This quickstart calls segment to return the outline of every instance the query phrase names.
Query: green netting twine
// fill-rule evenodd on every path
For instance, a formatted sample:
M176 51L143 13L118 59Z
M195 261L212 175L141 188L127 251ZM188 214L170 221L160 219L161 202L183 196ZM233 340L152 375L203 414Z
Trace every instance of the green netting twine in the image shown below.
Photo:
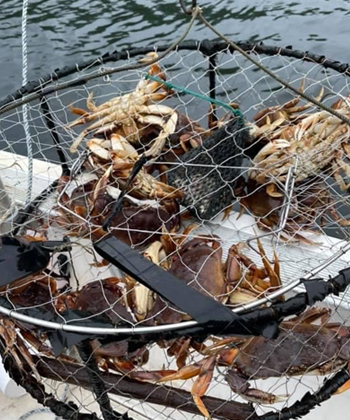
M245 120L241 111L233 108L229 105L218 100L205 95L203 95L197 92L195 92L186 88L177 86L172 84L172 83L165 81L157 77L148 74L144 76L146 77L144 78L152 80L163 84L168 88L170 89L174 89L180 92L182 92L215 104L221 106L226 109L230 111L235 117L240 118L243 120Z

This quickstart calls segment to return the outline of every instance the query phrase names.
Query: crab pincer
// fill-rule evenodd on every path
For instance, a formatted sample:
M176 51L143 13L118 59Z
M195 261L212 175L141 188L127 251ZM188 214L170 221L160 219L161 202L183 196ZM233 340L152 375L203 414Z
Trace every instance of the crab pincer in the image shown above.
M214 369L216 365L217 359L217 355L213 355L204 359L200 362L184 367L180 369L176 372L166 376L159 380L158 382L163 382L175 380L186 380L198 376L193 385L191 391L192 396L195 403L199 411L207 418L211 418L210 414L204 404L201 398L204 396L211 382L213 375Z

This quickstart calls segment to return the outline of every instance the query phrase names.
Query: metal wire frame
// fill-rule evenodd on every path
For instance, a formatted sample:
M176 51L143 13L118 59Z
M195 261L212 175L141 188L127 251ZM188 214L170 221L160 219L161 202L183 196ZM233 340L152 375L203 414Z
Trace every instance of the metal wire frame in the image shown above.
M49 76L45 76L36 82L31 82L0 102L0 114L6 112L6 105L13 105L13 100L18 101L26 95L41 90L40 96L46 98L54 88L45 87L50 83L79 71L113 61L124 60L154 50L154 46L129 50L117 51L110 54L106 54L96 59L62 69L58 69ZM169 325L146 327L114 328L98 328L77 326L66 324L62 324L34 318L0 306L0 313L31 324L47 328L69 332L107 335L128 334L144 334L174 331L197 326L197 321L189 321ZM323 56L291 49L291 47L283 48L272 46L267 46L261 43L242 42L237 42L243 50L261 54L272 55L278 54L283 56L292 57L318 63L324 67L329 67L350 77L350 66L334 60L327 59ZM210 95L215 98L215 58L218 53L229 50L225 42L204 40L205 41L185 41L178 46L177 50L196 50L208 57L210 77ZM283 294L301 285L301 279L295 279L287 285L268 296L247 304L243 304L233 309L233 312L242 313L252 310L264 304L272 302ZM310 271L303 279L310 279L335 261L350 249L350 243L347 244L321 264ZM58 206L85 222L85 219L63 206L60 199L68 187L68 183L58 198ZM76 174L75 168L79 171L84 155L75 161L71 170L72 180ZM286 182L285 200L293 193L293 178L290 184ZM84 77L71 81L72 86L84 83ZM168 45L157 46L157 51L163 51L167 49ZM282 220L276 232L280 231L283 227L284 220ZM286 219L288 213L287 208L284 214ZM47 126L50 131L53 127Z
M188 327L193 327L197 325L196 321L192 321L166 326L122 328L97 328L77 326L46 321L31 317L0 306L0 313L28 323L50 329L81 333L110 335L125 334L129 335L157 333L165 331L174 331ZM318 63L325 67L329 67L348 76L350 75L349 66L332 60L326 60L324 57L287 49L275 49L278 47L270 47L259 44L247 43L245 46L247 51L253 51L262 54L273 55L278 54L301 59ZM10 100L6 102L9 98L4 101L0 102L0 114L7 111L7 104L13 105L13 99L20 101L17 106L21 106L20 99L26 95L37 90L41 91L38 97L44 97L50 94L54 90L44 87L52 82L80 70L75 66L71 73L63 74L59 77L54 77L50 76L46 83L41 79L35 88L35 82L29 86L29 90L23 89L11 96ZM282 294L293 289L301 284L301 279L297 279L283 288L267 297L234 309L233 312L240 313L248 311L257 307L265 303L272 302ZM217 52L227 50L226 44L207 41L201 43L191 43L191 45L182 45L177 49L194 49L199 50L210 58L214 56ZM346 244L342 249L333 255L322 264L316 267L305 276L304 279L310 279L329 265L350 249L350 244ZM310 404L305 404L302 410L287 408L285 413L268 413L264 419L291 418L306 414L305 409ZM347 372L343 371L336 374L342 378L335 381L333 387L328 389L324 399L328 398L341 382L347 380L348 376ZM115 57L107 56L105 60L93 61L88 67L96 66L108 61L115 61ZM84 78L73 81L67 87L73 86L79 84L84 84ZM315 405L319 404L323 399L319 397L315 396L311 402ZM215 70L212 85L210 93L215 96ZM134 55L142 54L147 51L144 49L133 50ZM126 59L132 56L132 52L128 51L124 59ZM289 191L288 183L286 183L286 199ZM280 231L283 227L283 219L279 227ZM148 51L154 50L154 47L149 47ZM18 92L19 96L18 99L14 99ZM285 215L289 209L285 209ZM59 71L54 73L56 76ZM293 185L290 190L293 191ZM161 51L161 47L157 49ZM79 217L75 213L75 217Z

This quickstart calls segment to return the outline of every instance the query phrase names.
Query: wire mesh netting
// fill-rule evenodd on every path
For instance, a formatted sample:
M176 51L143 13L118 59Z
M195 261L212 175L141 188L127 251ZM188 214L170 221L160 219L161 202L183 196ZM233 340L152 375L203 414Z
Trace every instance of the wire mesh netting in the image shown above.
M287 91L241 55L218 43L212 43L212 51L204 55L200 42L175 49L157 62L157 51L126 54L127 63L144 62L145 68L124 71L88 80L91 73L108 69L101 59L88 66L77 66L74 73L58 80L41 81L41 96L27 104L29 130L34 152L34 177L32 199L51 183L50 189L32 206L20 212L22 224L9 223L19 234L19 249L47 241L63 241L52 248L44 267L11 282L2 281L0 330L3 358L11 374L40 401L65 418L115 418L122 415L134 418L189 418L200 416L231 419L290 418L305 414L312 406L331 396L348 377L344 368L350 360L348 322L349 295L334 286L320 297L311 298L307 280L316 276L323 278L311 284L323 284L348 266L349 198L349 126L332 114ZM161 283L166 271L182 281L184 303L190 287L239 314L288 306L291 298L305 299L284 318L272 319L280 324L279 335L268 331L267 325L251 327L251 335L189 322L198 319L140 282L139 278L122 271L96 252L94 244L111 236L128 245L164 271L150 272ZM259 62L293 86L348 118L349 76L295 52L248 44L246 48ZM21 209L26 179L26 162L20 155L26 142L22 106L3 112L1 120L1 178L14 205ZM336 372L343 380L327 388L323 380ZM134 266L136 274L147 276L148 270ZM64 81L68 88L55 90ZM323 299L323 304L304 309Z

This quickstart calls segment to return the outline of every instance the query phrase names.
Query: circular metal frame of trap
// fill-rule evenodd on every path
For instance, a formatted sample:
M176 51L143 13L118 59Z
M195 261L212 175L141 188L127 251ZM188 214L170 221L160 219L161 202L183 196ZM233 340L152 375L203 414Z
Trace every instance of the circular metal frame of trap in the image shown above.
M5 113L9 110L23 105L22 100L26 101L26 96L34 93L35 97L28 102L44 97L55 92L55 87L48 86L53 82L85 69L103 65L108 62L114 62L120 60L127 60L131 58L155 50L154 46L113 52L83 63L57 70L53 73L44 77L37 81L30 82L0 102L0 114ZM101 328L77 326L68 323L60 323L43 320L23 314L18 311L0 306L0 314L34 325L54 330L95 335L128 335L147 334L174 331L198 325L197 321L187 321L175 324L145 327L113 328ZM320 65L326 68L330 68L346 76L350 77L350 66L309 52L294 50L290 47L284 48L264 45L263 43L237 42L240 47L248 52L271 56L278 55L298 59ZM208 57L213 71L213 64L211 60L217 53L232 50L223 41L205 41L186 41L178 46L176 50L196 50ZM233 309L234 313L243 313L258 307L266 303L271 303L280 296L292 290L301 285L303 279L295 279L287 285L270 295L247 304L243 304ZM350 242L304 276L303 281L311 278L330 265L350 249ZM83 76L66 84L65 89L85 83ZM168 45L163 45L156 48L159 52L167 50ZM86 220L78 215L73 214L84 221ZM63 194L68 186L63 189ZM102 74L95 77L102 77Z

